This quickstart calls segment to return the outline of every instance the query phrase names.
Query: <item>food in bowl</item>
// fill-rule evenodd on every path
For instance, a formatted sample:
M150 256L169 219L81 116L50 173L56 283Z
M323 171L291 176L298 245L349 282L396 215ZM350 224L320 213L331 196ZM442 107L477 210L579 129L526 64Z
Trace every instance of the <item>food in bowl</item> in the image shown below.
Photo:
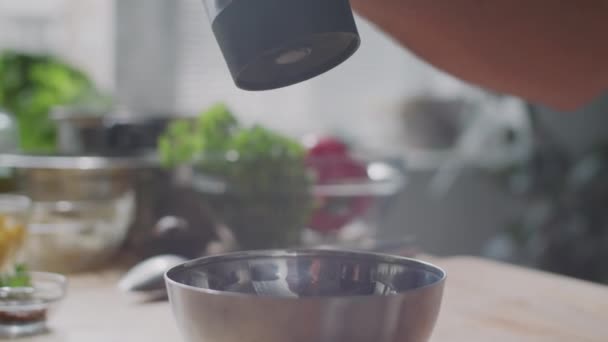
M30 200L24 196L12 194L0 194L0 272L12 268L25 241L26 237L26 232L27 222L30 205Z
M159 139L158 149L160 159L165 167L174 167L186 164L194 166L195 175L192 187L196 189L219 222L232 230L241 248L246 249L280 248L299 244L301 232L306 225L312 206L312 197L309 191L311 182L305 164L305 149L295 140L260 125L244 126L225 105L219 104L203 112L194 124L188 119L177 120L171 123L164 134ZM251 229L252 222L256 222L256 229Z
M13 258L22 246L25 240L26 232L26 228L24 223L7 214L0 214L0 270L4 269L8 265L12 262Z

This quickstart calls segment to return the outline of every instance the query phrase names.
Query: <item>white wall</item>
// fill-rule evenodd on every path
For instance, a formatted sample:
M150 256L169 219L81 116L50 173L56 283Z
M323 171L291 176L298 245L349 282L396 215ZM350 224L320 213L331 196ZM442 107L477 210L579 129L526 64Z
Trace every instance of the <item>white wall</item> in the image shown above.
M0 50L7 48L17 49L33 52L53 53L62 57L88 72L100 87L107 90L112 90L114 86L114 1L108 0L0 0Z

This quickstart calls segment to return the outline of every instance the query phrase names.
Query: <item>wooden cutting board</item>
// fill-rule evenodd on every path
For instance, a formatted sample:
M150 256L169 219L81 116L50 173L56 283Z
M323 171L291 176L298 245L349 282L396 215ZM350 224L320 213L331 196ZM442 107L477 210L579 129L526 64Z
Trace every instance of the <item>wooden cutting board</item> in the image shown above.
M608 287L601 286L548 274L473 258L431 259L448 271L448 279L443 308L432 342L546 342L608 342ZM168 304L164 302L145 303L126 296L117 291L115 287L117 275L114 271L102 274L75 277L71 281L70 292L66 300L52 321L53 333L21 342L120 342L124 341L153 342L180 341Z
M433 339L434 342L464 342L479 341L504 342L508 341L527 342L608 342L608 287L598 285L550 274L525 269L473 258L451 258L437 261L449 273L443 308Z

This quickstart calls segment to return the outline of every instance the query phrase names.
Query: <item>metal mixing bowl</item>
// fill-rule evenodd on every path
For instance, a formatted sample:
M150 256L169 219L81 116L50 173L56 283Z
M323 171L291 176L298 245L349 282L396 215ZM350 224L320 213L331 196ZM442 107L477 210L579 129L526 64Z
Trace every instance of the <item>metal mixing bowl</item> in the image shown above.
M28 228L28 237L25 242L24 253L28 264L36 270L63 273L71 273L89 270L104 264L115 255L123 244L137 212L136 180L142 177L142 172L155 166L155 161L148 157L131 158L119 157L18 154L0 154L0 167L14 169L18 191L32 200Z
M180 329L188 342L232 342L253 341L276 342L428 342L439 312L446 275L444 271L430 264L407 258L368 253L328 250L295 250L243 252L203 258L180 265L168 271L165 276L170 300Z

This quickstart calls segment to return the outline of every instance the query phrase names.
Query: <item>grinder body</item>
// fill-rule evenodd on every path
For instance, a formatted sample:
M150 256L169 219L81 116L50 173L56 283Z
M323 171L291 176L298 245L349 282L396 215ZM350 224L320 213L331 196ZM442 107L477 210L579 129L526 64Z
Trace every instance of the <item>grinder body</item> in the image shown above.
M235 83L239 88L247 90L268 90L284 87L304 81L324 73L345 61L357 50L360 44L360 39L349 0L203 0L216 38Z

